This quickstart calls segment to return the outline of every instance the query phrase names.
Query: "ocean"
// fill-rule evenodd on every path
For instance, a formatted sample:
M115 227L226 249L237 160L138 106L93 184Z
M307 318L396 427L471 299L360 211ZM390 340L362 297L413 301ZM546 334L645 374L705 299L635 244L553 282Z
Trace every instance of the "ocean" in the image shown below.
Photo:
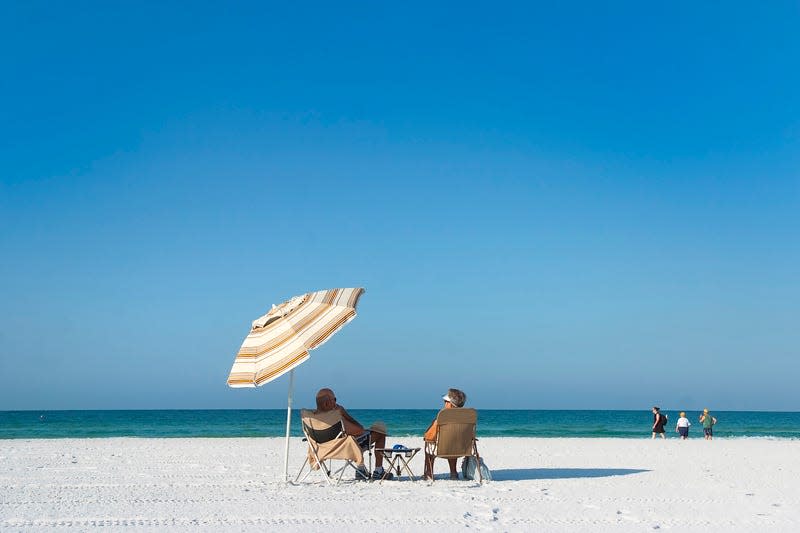
M173 438L178 437L276 437L285 435L286 409L269 410L98 410L76 411L0 411L0 438L8 439L139 437ZM649 438L653 414L648 410L637 411L569 410L479 410L478 437L580 437ZM800 412L713 411L718 423L714 430L714 438L800 438ZM351 414L367 427L376 419L386 422L390 435L389 440L420 436L436 414L436 410L364 410L352 409ZM687 411L687 417L692 423L690 438L702 438L702 428L698 420L700 411ZM668 415L667 438L677 438L674 428L679 415L677 411L663 410ZM300 436L299 411L293 411L292 434Z

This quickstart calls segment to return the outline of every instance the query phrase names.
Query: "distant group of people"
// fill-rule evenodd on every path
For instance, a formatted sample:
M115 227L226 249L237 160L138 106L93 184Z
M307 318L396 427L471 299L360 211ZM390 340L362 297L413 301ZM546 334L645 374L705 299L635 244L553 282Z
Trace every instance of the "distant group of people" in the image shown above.
M317 414L330 412L335 410L340 414L345 433L353 437L363 452L367 450L374 444L376 448L385 448L386 426L381 422L376 422L368 430L348 413L344 407L338 404L335 394L331 388L323 388L318 391L316 398ZM444 405L443 409L458 408L463 407L466 401L466 394L458 389L451 388L442 398ZM383 454L375 454L375 469L370 476L374 479L392 479L392 473L386 472L383 466ZM435 418L423 435L424 442L435 442L438 432L437 423ZM433 461L435 457L426 453L424 479L433 479ZM357 465L356 479L369 479L370 474L364 465L363 458ZM448 458L450 470L450 479L459 479L456 464L457 458Z
M665 431L665 427L668 421L667 415L662 413L659 407L656 406L652 408L653 417L652 434L652 439L655 439L658 434L662 439L666 438ZM717 419L709 413L709 409L705 408L699 418L699 421L703 427L705 440L713 440L713 426L717 423ZM691 423L686 416L686 412L680 412L680 417L677 422L675 430L683 441L689 437L689 429Z

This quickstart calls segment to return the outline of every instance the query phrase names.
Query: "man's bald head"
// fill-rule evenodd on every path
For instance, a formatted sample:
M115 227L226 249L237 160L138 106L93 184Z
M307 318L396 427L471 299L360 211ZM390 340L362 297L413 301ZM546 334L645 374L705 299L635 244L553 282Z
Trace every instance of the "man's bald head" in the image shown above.
M323 388L318 391L316 398L317 409L321 411L327 411L332 410L336 403L335 393L331 389L327 388Z

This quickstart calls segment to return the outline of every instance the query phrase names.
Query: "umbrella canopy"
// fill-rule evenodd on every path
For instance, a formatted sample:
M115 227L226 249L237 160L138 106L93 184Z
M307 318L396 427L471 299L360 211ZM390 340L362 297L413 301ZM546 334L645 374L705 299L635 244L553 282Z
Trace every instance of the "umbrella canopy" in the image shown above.
M270 311L253 322L250 332L244 340L232 366L227 385L233 387L253 387L262 385L295 368L309 358L309 351L321 345L356 316L356 306L361 295L366 291L362 288L339 288L307 293L293 298L279 305L274 305Z
M244 340L235 359L228 378L228 385L232 387L256 387L271 381L290 371L287 413L284 476L288 482L288 457L294 369L309 358L309 351L321 345L356 316L356 306L361 295L366 291L362 288L337 288L303 294L292 298L279 305L273 305L271 310L253 322L250 332Z

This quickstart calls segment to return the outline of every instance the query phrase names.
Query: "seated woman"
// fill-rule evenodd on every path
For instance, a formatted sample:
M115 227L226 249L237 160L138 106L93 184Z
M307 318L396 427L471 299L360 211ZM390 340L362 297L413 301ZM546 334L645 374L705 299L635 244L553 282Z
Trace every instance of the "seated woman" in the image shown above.
M444 402L444 409L463 407L466 401L466 395L462 390L451 388L442 398ZM425 456L424 479L433 479L433 461L435 457L427 453ZM424 434L424 440L427 442L435 442L438 430L436 419L434 420ZM448 458L450 470L450 480L459 480L457 469L457 458Z

